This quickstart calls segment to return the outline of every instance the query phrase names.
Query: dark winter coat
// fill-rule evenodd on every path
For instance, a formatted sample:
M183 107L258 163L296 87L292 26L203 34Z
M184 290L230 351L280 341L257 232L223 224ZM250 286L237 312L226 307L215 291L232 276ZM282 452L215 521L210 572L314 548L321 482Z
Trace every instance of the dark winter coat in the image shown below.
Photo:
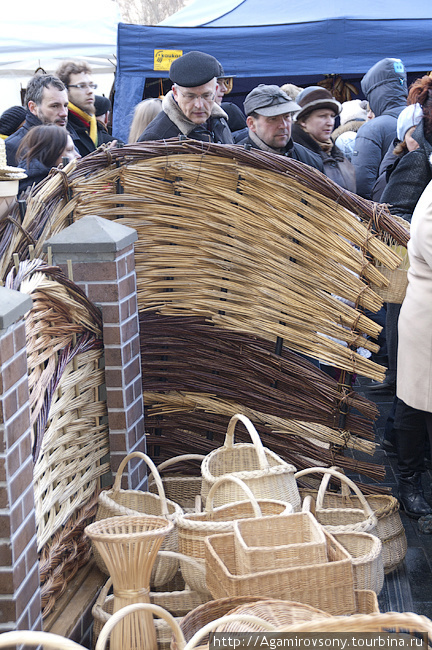
M323 163L324 174L339 185L344 188L350 191L355 192L356 183L355 178L355 171L353 166L347 158L346 158L335 144L330 153L324 152L316 141L295 122L292 129L292 137L295 143L300 144L319 156Z
M319 156L310 151L304 146L294 143L291 137L283 152L278 152L274 150L275 153L297 160L317 169L322 172L324 172L323 162ZM257 149L259 148L257 142L253 140L247 134L247 137L237 143L237 144ZM270 147L265 150L271 151Z
M14 133L5 140L7 163L10 166L16 167L17 163L16 154L21 141L31 128L42 125L42 123L37 116L27 110L26 118L23 125Z
M372 120L367 121L359 130L356 137L352 161L356 171L357 194L370 200L373 186L379 174L380 164L396 135L397 119L400 112L406 107L407 92L406 73L400 71L400 61L392 59L384 59L381 64L373 67L361 81L361 87L375 116Z
M198 125L188 120L175 101L171 90L163 99L162 110L152 121L146 128L139 138L138 142L167 139L183 135L196 140L226 144L232 144L233 142L231 131L228 126L226 113L215 103L213 106L211 115L209 119L206 123Z
M392 172L400 161L401 157L406 154L395 154L394 150L399 141L396 137L392 142L380 165L378 177L373 186L371 193L371 199L376 202L381 202L381 198L390 176Z
M19 161L19 167L25 170L27 178L19 180L19 193L20 193L33 184L37 184L41 181L48 176L51 168L44 165L37 159L32 159L28 165L23 161Z
M67 128L73 140L75 146L78 150L81 156L83 157L97 149L89 134L89 128L75 115L69 110ZM115 139L104 129L102 124L97 121L98 146L104 143L112 142Z
M422 120L411 136L420 144L418 149L407 153L402 157L390 176L381 198L381 202L389 204L391 213L411 222L412 215L419 199L428 184L432 179L431 159L432 149L432 143L424 136L423 121Z

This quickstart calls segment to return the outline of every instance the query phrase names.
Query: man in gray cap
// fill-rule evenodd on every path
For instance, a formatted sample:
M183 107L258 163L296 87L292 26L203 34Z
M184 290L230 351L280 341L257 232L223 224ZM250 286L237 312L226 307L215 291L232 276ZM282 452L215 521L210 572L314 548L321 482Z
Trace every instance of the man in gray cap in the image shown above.
M170 78L173 83L172 89L163 99L162 110L146 128L139 138L139 142L144 141L166 139L183 135L187 137L203 141L229 144L233 142L231 132L228 126L226 114L215 101L217 86L217 81L221 68L220 63L211 55L197 51L191 51L172 62L170 69Z
M300 106L276 85L270 85L260 84L249 93L244 102L244 109L247 116L247 123L248 131L246 137L237 143L289 157L302 162L323 171L323 163L319 157L302 146L293 142L291 137L292 115L300 110Z

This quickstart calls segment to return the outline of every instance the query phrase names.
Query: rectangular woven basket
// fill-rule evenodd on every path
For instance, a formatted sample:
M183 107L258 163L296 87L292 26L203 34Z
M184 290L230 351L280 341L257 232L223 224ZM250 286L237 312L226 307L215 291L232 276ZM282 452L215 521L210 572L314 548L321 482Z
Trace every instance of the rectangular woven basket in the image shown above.
M352 614L356 611L352 563L349 555L337 541L328 533L324 531L327 543L327 561L320 564L264 571L243 575L239 574L236 559L234 533L211 536L206 538L206 571L208 588L214 598L218 598L249 595L277 598L302 602L335 615Z
M326 539L322 527L311 513L304 512L245 520L234 522L234 537L236 557L236 565L238 573L243 575L267 570L269 566L278 569L307 565L320 564L327 561Z

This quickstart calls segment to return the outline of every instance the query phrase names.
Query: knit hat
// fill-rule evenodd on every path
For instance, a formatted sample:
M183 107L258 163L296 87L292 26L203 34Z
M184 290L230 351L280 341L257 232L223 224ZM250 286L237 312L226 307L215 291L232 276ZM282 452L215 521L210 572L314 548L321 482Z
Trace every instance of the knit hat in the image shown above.
M254 113L265 116L274 116L289 113L293 113L299 110L299 105L295 102L283 91L276 85L270 85L260 84L250 92L246 97L244 103L244 110L247 116Z
M26 110L24 107L17 105L18 106L13 106L5 110L0 117L0 134L7 136L12 135L21 125L24 121L26 117Z
M303 119L309 115L312 111L325 108L333 110L337 116L341 110L341 105L331 94L328 90L320 86L310 86L301 91L296 98L296 102L300 105L301 109L296 117L296 121Z
M96 95L94 104L95 108L95 117L101 116L110 111L112 107L111 102L108 98L104 96Z
M416 103L408 106L402 110L398 117L397 122L397 138L401 141L403 141L407 132L410 128L419 124L423 116L423 112L421 104Z
M367 100L354 99L356 100L347 101L342 103L340 115L340 124L343 125L350 121L355 120L361 120L366 121L367 117Z
M223 70L222 66L216 58L211 55L198 51L191 51L174 60L170 67L169 75L172 82L184 87L195 87L203 85L207 83L214 78L220 77Z

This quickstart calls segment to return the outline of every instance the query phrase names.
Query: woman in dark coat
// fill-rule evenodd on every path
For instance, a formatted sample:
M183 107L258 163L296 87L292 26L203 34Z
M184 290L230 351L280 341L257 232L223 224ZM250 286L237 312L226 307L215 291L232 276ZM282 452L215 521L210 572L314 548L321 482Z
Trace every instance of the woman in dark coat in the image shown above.
M34 127L25 135L20 144L17 151L17 159L19 162L19 167L25 170L27 177L19 182L19 191L21 192L31 185L36 184L49 175L50 169L57 166L62 162L62 158L75 159L80 157L75 148L71 137L66 129L53 124L47 124Z
M354 193L356 189L355 172L354 167L335 144L331 138L336 116L340 113L341 105L338 101L334 99L329 91L319 86L311 86L301 91L296 98L296 103L301 106L301 110L296 116L296 120L292 129L292 138L294 142L302 145L320 156L323 162L325 174L342 187Z

